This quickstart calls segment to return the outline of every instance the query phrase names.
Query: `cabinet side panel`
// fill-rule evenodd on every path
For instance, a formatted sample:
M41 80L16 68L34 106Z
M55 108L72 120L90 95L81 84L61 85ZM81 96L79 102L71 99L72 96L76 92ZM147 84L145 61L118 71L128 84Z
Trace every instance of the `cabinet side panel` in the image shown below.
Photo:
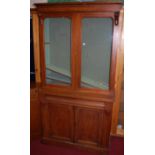
M34 88L30 90L30 136L32 141L34 138L38 138L41 137L41 118L40 107L40 103L38 97L37 89Z

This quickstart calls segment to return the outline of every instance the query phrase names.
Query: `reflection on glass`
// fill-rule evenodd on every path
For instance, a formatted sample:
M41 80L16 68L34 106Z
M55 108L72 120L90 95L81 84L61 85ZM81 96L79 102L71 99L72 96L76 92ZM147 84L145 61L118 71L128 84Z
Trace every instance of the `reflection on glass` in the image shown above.
M44 41L45 46L45 50L46 68L46 83L51 84L53 84L70 85L71 81L70 62L70 43L71 33L70 29L71 23L70 19L66 18L46 18L44 22L44 37L45 43Z
M96 88L105 89L109 89L109 83L110 65L110 61L112 46L112 19L110 18L86 18L82 20L82 61L81 86L83 87Z

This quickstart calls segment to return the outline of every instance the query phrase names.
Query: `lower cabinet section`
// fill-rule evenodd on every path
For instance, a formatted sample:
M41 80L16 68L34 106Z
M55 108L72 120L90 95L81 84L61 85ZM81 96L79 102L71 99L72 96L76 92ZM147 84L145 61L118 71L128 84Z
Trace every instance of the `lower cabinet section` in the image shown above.
M53 141L58 141L75 145L99 149L106 149L108 148L110 132L111 122L111 115L112 103L92 102L93 101L78 100L62 98L51 97L49 98L43 99L42 103L43 129L43 139L47 139Z

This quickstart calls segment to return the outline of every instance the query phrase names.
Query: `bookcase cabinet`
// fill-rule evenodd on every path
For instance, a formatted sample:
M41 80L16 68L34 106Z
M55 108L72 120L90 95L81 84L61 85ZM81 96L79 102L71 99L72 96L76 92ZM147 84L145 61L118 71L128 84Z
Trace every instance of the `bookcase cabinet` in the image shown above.
M122 7L121 3L86 2L85 2L74 2L70 3L41 3L36 4L36 8L39 19L39 36L40 56L39 54L40 68L39 97L41 104L43 132L42 139L44 143L57 143L66 144L74 146L93 149L106 152L108 149L111 126L113 104L115 99L115 81L117 49L119 45L120 30L119 25L119 13Z

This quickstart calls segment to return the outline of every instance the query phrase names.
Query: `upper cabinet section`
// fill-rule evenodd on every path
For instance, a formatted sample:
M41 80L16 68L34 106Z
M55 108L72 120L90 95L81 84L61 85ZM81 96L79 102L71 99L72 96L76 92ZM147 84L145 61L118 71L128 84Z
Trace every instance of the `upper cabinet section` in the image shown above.
M80 95L80 96L84 97L88 95L92 97L106 95L113 96L115 84L115 79L116 59L117 51L119 44L119 35L121 31L119 29L119 12L122 7L122 3L110 3L88 2L81 2L77 3L60 3L40 4L36 4L39 17L40 29L39 28L40 39L41 67L41 79L43 88L47 89L54 93L61 94L67 93L73 97Z

